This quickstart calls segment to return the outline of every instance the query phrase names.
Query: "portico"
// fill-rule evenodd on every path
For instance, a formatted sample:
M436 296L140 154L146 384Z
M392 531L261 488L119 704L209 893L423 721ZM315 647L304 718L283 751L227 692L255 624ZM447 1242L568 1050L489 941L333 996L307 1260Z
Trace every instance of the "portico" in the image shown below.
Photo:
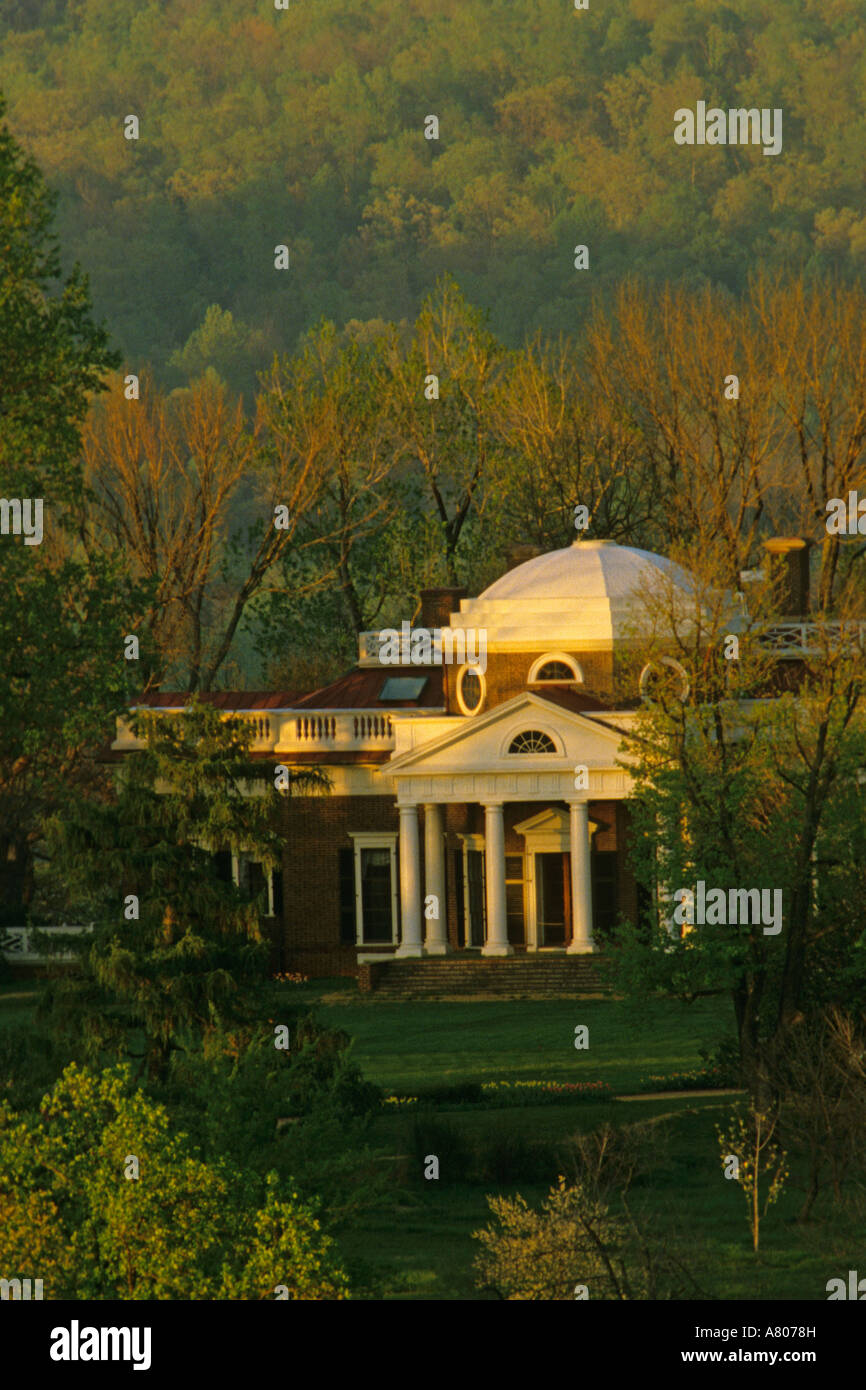
M527 951L557 950L570 954L590 954L598 949L593 936L592 837L598 822L589 809L593 799L616 800L627 796L627 774L615 764L621 742L621 732L527 691L482 716L454 721L404 721L399 731L403 744L381 773L394 779L399 815L399 895L401 911L398 958L444 955L450 951L447 932L445 811L450 804L483 811L483 832L461 835L464 867L476 855L471 883L468 869L460 891L467 923L475 912L474 931L466 930L465 945L493 958L511 956L516 946L509 938L509 886L525 920L525 936L519 946ZM512 804L536 803L539 811L511 825L511 838L522 837L523 855L506 854L506 814ZM562 923L561 935L551 906L555 897ZM509 874L507 860L518 862Z
M445 904L445 841L442 803L428 802L423 804L424 832L423 885L421 872L419 804L400 804L399 872L401 915L400 943L395 952L396 957L444 956L451 950L447 938ZM567 856L569 879L566 906L570 927L569 939L559 947L542 940L539 931L536 888L541 881L533 864L526 877L528 937L526 950L563 949L569 954L590 954L597 949L592 932L591 827L587 799L570 801L567 819L569 830ZM485 832L479 850L484 856L485 911L482 956L511 956L515 950L509 940L506 911L506 866L503 801L487 801L483 805ZM527 859L545 852L537 841L527 848Z

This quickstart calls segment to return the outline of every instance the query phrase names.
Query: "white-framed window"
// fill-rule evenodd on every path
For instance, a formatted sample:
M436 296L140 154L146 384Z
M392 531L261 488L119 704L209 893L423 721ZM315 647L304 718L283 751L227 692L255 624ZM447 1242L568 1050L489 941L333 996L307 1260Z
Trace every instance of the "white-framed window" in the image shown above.
M542 730L535 728L531 728L520 731L511 738L508 744L507 751L508 755L545 754L555 754L559 751L555 741L549 734Z
M652 661L646 664L641 672L639 680L639 691L641 698L649 698L651 693L651 683L653 679L657 680L665 674L659 667L667 667L680 677L679 700L683 703L687 700L690 692L690 684L686 670L680 662L673 658L664 655L656 662Z
M272 917L276 914L276 905L277 893L275 876L280 870L268 869L258 861L232 853L230 857L231 861L231 875L234 885L249 899L255 898L264 888L267 894L265 916Z
M355 912L356 943L358 945L398 945L399 931L397 854L397 832L350 832L354 853Z
M461 666L457 674L456 685L456 697L459 708L464 715L470 716L478 714L483 707L486 696L486 680L485 675L477 665L467 663Z
M580 665L572 655L562 652L551 652L537 658L530 669L527 684L545 684L584 683L584 677Z

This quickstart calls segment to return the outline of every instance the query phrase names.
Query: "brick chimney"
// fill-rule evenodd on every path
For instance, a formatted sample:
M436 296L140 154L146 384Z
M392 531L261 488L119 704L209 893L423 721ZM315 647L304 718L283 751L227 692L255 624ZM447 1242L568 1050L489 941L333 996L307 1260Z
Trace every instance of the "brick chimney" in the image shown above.
M459 610L460 599L466 597L467 591L465 587L440 587L420 590L421 605L419 626L429 629L448 627L450 614Z
M804 617L809 613L810 597L809 552L812 544L811 540L799 537L774 537L762 543L774 563L783 564L782 616L793 618Z

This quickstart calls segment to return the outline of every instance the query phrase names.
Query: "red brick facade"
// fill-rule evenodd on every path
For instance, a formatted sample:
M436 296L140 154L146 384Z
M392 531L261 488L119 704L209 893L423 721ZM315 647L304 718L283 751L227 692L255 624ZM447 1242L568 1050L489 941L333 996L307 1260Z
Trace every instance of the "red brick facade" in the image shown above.
M311 976L358 976L360 969L357 955L375 953L375 946L358 948L341 942L340 911L339 850L352 848L351 832L398 832L399 819L395 798L390 795L337 796L287 798L282 808L283 858L283 916L278 941L278 968ZM633 919L637 904L636 886L626 861L629 815L625 802L590 801L589 818L602 824L592 839L594 852L616 852L616 909ZM462 834L484 835L484 809L476 803L445 806L447 936L453 950L465 946L459 911L461 892L455 855L462 855ZM513 802L504 807L506 855L523 855L525 842L514 826L546 809L539 802ZM421 812L421 832L423 844L423 816Z

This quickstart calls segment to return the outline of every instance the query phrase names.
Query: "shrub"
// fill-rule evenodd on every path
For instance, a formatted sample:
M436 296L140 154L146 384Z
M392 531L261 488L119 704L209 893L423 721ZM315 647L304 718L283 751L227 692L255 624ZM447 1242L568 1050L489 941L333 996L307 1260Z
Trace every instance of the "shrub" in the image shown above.
M434 1155L439 1159L440 1181L444 1183L464 1182L470 1179L472 1168L472 1153L463 1133L455 1126L419 1115L414 1121L412 1129L412 1148L419 1175L423 1175L424 1166L429 1155Z
M131 1085L128 1066L96 1074L70 1064L36 1114L17 1113L0 1101L0 1268L10 1271L36 1269L45 1281L46 1297L57 1299L272 1299L279 1284L291 1299L341 1299L348 1296L348 1284L332 1239L322 1232L315 1203L306 1202L274 1173L257 1180L222 1160L204 1163L184 1133L175 1132L166 1110ZM139 1171L126 1172L133 1155Z
M715 1085L722 1087L735 1087L741 1084L741 1073L739 1044L736 1038L730 1036L720 1041L714 1049L700 1049L699 1054L704 1065L703 1073L716 1079L703 1083L708 1087Z
M529 1139L522 1131L502 1126L488 1131L479 1142L476 1151L476 1162L473 1176L475 1180L500 1186L507 1186L519 1181L544 1183L555 1180L557 1168L555 1155L552 1145Z
M32 1026L0 1029L0 1092L16 1110L36 1108L45 1092L50 1088L70 1058L66 1049L58 1049L51 1038L42 1030Z
M624 1224L610 1216L607 1209L578 1186L568 1186L562 1176L537 1211L530 1208L523 1197L488 1197L488 1204L496 1222L473 1234L483 1247L474 1262L478 1286L509 1300L573 1300L576 1285L585 1285L591 1299L625 1299L643 1296L646 1287L639 1272L630 1279L619 1251L627 1235Z
M567 1140L562 1155L562 1166L572 1177L574 1182L599 1200L613 1190L626 1193L637 1176L645 1170L648 1151L652 1150L654 1161L658 1160L659 1150L667 1141L668 1131L656 1121L622 1126L607 1122L592 1131L576 1133Z

